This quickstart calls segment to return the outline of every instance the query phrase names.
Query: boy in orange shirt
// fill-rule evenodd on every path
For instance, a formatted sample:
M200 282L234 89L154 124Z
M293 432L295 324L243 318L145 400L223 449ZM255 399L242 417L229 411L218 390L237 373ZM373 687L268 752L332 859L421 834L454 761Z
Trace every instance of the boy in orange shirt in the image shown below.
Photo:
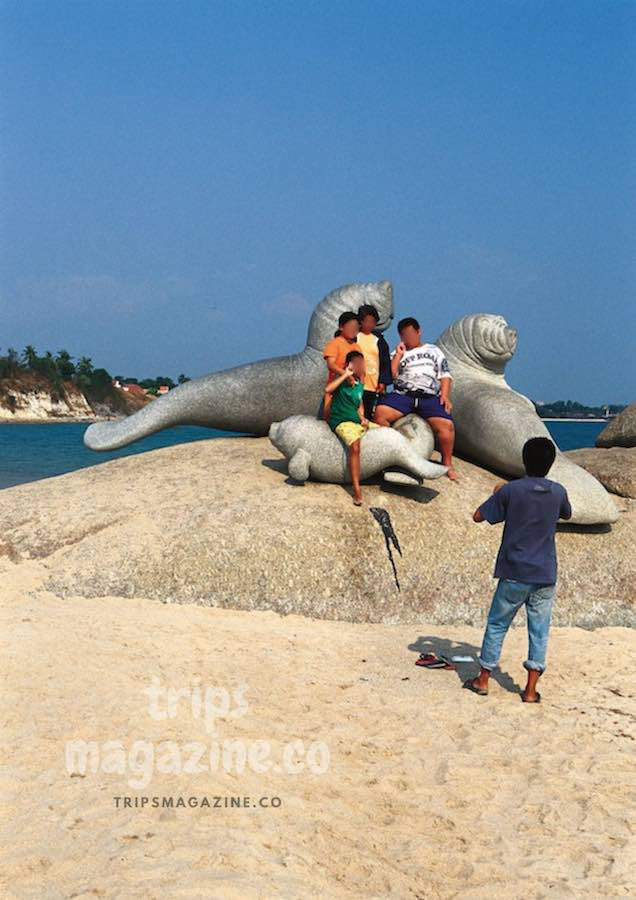
M339 328L334 337L324 346L323 355L327 363L328 372L327 385L344 374L347 366L346 359L348 353L354 349L358 349L356 341L359 330L358 316L352 312L345 312L340 315L338 322ZM323 401L323 418L327 421L329 420L332 397L331 393L325 393Z

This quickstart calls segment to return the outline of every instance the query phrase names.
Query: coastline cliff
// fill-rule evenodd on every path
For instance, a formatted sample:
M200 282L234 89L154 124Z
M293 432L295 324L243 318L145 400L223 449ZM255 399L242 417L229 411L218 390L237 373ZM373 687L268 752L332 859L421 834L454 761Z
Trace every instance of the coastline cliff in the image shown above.
M133 414L153 399L152 395L139 396L112 385L108 385L105 390L96 391L89 388L82 390L71 380L56 381L36 373L21 371L13 375L0 378L0 423L12 423L74 421L91 421L116 418Z

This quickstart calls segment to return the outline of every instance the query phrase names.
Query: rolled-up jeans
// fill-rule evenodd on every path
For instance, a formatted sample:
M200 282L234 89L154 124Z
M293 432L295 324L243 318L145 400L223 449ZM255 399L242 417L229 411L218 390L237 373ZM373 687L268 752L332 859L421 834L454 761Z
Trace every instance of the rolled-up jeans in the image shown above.
M528 658L523 665L528 670L544 671L546 667L546 655L551 615L557 584L533 584L500 578L491 604L479 659L482 668L492 670L498 665L504 640L518 610L525 604L526 608L529 644Z

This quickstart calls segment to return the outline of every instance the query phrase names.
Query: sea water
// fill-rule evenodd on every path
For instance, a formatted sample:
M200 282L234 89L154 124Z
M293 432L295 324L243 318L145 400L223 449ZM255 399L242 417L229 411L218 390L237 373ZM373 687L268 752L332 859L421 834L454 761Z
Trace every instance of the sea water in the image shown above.
M117 451L98 453L87 449L81 440L88 423L56 423L23 424L5 423L0 424L0 489L15 485L61 474L101 463L108 460L176 444L205 439L213 440L222 437L236 437L225 432L194 426L179 426L159 432ZM604 422L557 421L545 422L556 444L563 450L594 446L596 437L605 426Z
M107 452L94 452L83 445L83 435L89 423L83 422L57 422L49 423L0 424L0 489L15 485L61 474L102 463L109 460L177 444L200 440L236 436L228 433L197 426L177 426L149 436L119 450Z

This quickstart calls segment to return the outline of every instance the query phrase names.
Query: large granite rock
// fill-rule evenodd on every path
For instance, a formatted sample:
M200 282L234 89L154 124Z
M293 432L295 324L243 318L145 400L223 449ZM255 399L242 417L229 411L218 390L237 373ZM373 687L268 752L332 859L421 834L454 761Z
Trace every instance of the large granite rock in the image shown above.
M209 439L118 459L75 472L2 491L0 509L0 584L4 568L29 558L39 558L47 574L45 586L60 596L146 596L168 603L192 603L246 609L260 608L324 618L393 623L483 623L494 586L492 571L502 527L472 523L472 511L491 491L498 477L470 463L457 460L460 483L442 477L429 486L403 491L374 484L363 486L364 506L355 509L346 487L322 483L292 484L287 476L286 462L265 438ZM636 501L618 500L623 511L614 526L591 530L564 525L557 538L561 574L554 622L589 626L633 624L636 598ZM381 528L368 509L372 506L387 509L403 553L395 557L401 592L397 592Z
M626 407L621 413L611 420L598 436L596 440L596 446L600 448L621 447L625 447L629 448L636 447L636 402Z
M636 448L612 447L614 448L592 448L569 451L565 454L578 465L585 469L601 482L607 490L614 494L631 498L636 498Z

